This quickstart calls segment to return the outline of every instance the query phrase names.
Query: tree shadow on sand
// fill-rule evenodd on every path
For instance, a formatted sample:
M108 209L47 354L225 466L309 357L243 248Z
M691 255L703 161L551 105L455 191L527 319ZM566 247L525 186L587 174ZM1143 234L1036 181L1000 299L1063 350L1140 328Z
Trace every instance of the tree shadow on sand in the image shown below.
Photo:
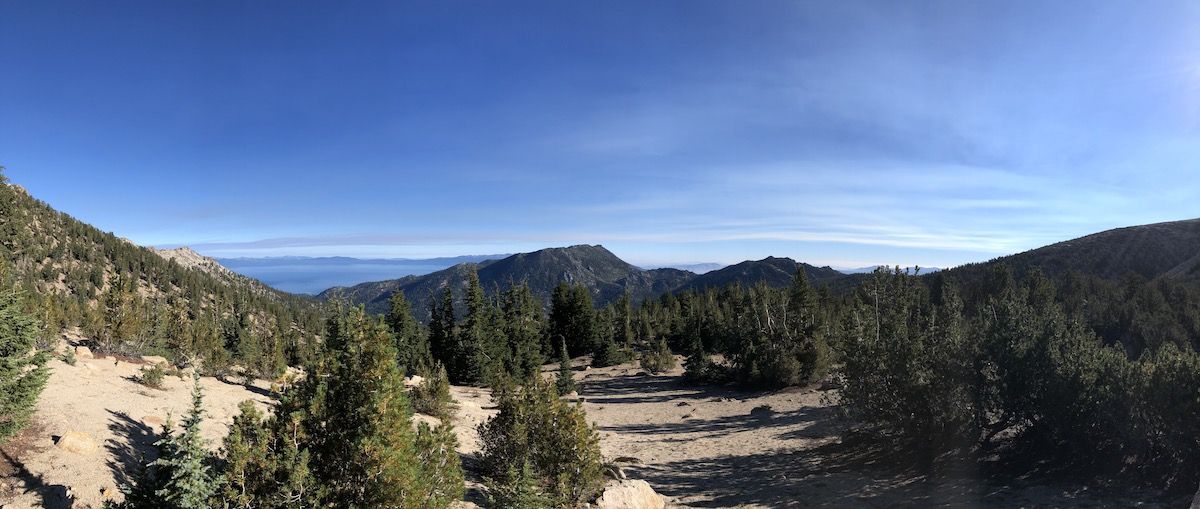
M762 392L750 392L727 387L707 385L687 385L677 376L651 375L623 375L611 378L581 381L581 394L589 403L606 404L661 403L687 399L700 400L715 398L724 398L741 399L763 394Z
M149 461L153 461L156 457L156 450L153 444L162 436L150 426L131 417L126 413L109 410L110 416L109 429L119 438L110 440L105 446L110 456L108 465L113 474L114 480L117 486L128 486L132 485L134 475Z
M780 433L779 437L789 439L804 438L815 439L827 437L841 429L834 417L832 407L805 407L791 412L753 412L743 415L725 416L713 419L686 419L678 422L666 423L630 424L601 427L604 431L627 434L660 435L688 435L688 439L715 437L737 432L757 430L765 428L790 428ZM790 429L799 425L805 425L797 429Z
M26 493L33 492L37 494L43 507L51 509L71 509L74 504L74 498L67 487L63 485L47 483L44 476L32 473L20 460L12 456L6 451L0 450L0 459L4 462L5 470L12 472L12 476L22 481Z
M1134 490L1119 486L1101 488L1082 480L1040 476L1038 471L1013 470L1012 465L998 465L967 456L939 457L932 466L920 455L886 441L866 436L850 435L846 439L803 450L771 452L741 456L725 456L684 460L657 465L641 465L628 467L634 477L645 479L663 495L687 498L686 505L694 507L732 507L755 504L770 507L1061 507L1066 506L1125 507L1142 501L1170 505L1178 502L1177 497L1154 491Z

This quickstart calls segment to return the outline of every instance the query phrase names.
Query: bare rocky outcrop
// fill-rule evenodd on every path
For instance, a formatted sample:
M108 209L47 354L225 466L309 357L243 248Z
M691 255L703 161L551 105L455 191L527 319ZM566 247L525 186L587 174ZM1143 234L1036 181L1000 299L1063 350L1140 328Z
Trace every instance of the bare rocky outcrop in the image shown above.
M55 443L58 448L70 452L78 454L91 454L95 453L98 447L96 442L89 434L76 431L69 431L62 434Z
M602 495L595 503L596 509L663 509L667 506L662 496L656 493L646 481L640 480L622 480L610 482L606 487Z
M152 365L167 366L169 365L169 361L165 357L159 356L146 355L141 357L142 360Z
M202 271L212 275L231 278L236 276L233 272L223 266L214 259L202 255L187 247L183 247L171 249L157 249L152 247L148 249L166 260L171 260L182 267L194 269Z
M90 359L95 358L89 347L83 346L76 346L74 350L75 350L75 357L78 359Z

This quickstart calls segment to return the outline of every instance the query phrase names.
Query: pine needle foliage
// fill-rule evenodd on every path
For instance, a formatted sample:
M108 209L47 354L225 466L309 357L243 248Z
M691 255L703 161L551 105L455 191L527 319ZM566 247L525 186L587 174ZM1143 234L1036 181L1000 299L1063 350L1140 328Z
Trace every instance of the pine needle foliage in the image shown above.
M450 385L446 369L438 362L421 383L411 389L410 396L414 411L446 420L453 416L454 404L450 391Z
M457 469L457 456L452 447L435 447L436 455L418 449L419 438L413 430L409 403L391 332L381 321L370 317L359 307L330 320L325 347L319 361L310 367L308 376L280 406L281 416L293 415L299 422L301 448L310 455L307 462L320 491L315 498L331 507L377 507L382 508L441 507L455 493L447 486L432 490L428 484L431 479L444 479ZM439 426L438 443L444 444L453 438Z
M0 291L0 444L27 425L36 405L37 400L45 386L50 373L45 365L49 357L47 353L33 351L42 329L41 325L35 318L21 311L21 294L11 287ZM0 281L4 281L1 273Z
M499 485L519 488L525 481L513 477L530 470L536 478L536 486L550 497L555 506L571 506L590 499L598 492L603 483L603 460L599 447L599 436L595 428L588 424L582 406L561 400L553 382L534 376L522 386L504 390L499 395L499 413L478 428L483 446L482 459L485 475Z
M559 368L555 384L556 391L560 396L569 394L577 391L577 384L574 378L572 363L565 342L560 346L559 355Z

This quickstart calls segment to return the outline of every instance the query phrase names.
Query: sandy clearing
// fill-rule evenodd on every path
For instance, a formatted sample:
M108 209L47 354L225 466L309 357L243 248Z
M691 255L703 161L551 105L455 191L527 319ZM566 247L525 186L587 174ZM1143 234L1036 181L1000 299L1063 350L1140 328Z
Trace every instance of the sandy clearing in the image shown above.
M1159 493L1054 485L1032 478L998 484L968 470L932 479L895 467L897 457L889 451L859 447L841 442L841 427L827 393L807 388L755 394L722 387L695 387L680 382L681 370L650 376L631 364L601 369L577 368L575 375L581 386L579 400L599 429L604 456L621 464L631 477L645 479L675 507L1186 507L1186 500L1165 498ZM53 361L54 374L38 406L38 425L5 449L25 448L15 463L25 472L23 483L13 478L0 480L0 508L9 509L40 507L96 508L102 503L102 489L112 489L149 443L168 413L179 416L189 407L190 382L169 377L163 391L144 388L132 379L140 366L105 359L80 359L76 367ZM459 406L454 422L468 479L468 500L483 504L481 481L475 468L479 446L476 427L496 412L488 389L454 386L451 391ZM204 377L205 399L209 414L204 433L215 449L242 401L249 399L266 408L272 403L262 383L250 388ZM100 444L95 454L76 454L56 448L53 438L71 431L87 433ZM556 366L545 366L545 376L553 376Z
M34 449L19 458L20 467L35 479L26 486L0 493L0 507L9 508L52 507L97 508L123 478L128 467L135 464L150 447L169 414L176 422L190 407L191 380L167 376L161 390L144 387L134 380L142 366L108 359L81 359L73 367L57 360L51 362L52 376L38 403L35 426L30 430L34 435L27 444ZM262 382L251 388L206 377L201 379L208 416L203 428L203 435L214 449L226 433L241 401L253 400L263 409L272 403ZM96 453L82 454L62 450L55 446L56 438L68 432L81 432L91 437L98 446Z

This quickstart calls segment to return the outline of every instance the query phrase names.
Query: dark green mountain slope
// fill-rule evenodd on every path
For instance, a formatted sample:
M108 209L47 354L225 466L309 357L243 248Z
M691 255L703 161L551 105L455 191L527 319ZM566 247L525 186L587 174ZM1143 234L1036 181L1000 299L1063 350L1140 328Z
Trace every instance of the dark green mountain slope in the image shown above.
M510 282L527 282L534 293L548 303L552 289L561 282L582 284L591 290L594 303L601 305L614 301L627 291L635 302L660 296L664 293L723 286L737 282L748 286L761 282L780 287L789 284L797 267L803 267L811 280L819 285L845 276L829 267L820 268L783 258L769 258L758 261L749 261L700 275L687 271L669 268L645 270L629 264L601 246L578 245L564 248L550 248L477 264L463 264L423 276L411 276L394 280L365 283L345 288L332 288L318 295L321 300L341 299L352 304L366 304L369 311L384 312L391 293L401 289L412 304L417 316L427 319L430 296L447 286L453 288L456 295L461 295L469 270L475 268L485 289L491 291L507 287Z
M774 287L782 287L788 285L799 268L803 268L810 282L815 285L823 285L846 275L829 267L817 267L804 263L800 263L788 258L769 257L758 261L746 261L697 276L677 288L676 291L710 288L720 288L736 283L744 285L752 285L762 282Z
M972 278L991 266L1003 263L1020 276L1036 268L1051 277L1071 271L1084 275L1108 279L1114 279L1134 274L1150 280L1164 275L1172 278L1195 277L1200 269L1200 218L1113 229L1062 242L978 264L963 265L952 270L950 274L960 278Z
M562 282L581 284L589 288L595 301L599 304L607 303L627 291L636 299L642 299L669 291L682 282L694 277L693 273L672 269L643 270L620 259L602 246L577 245L563 248L551 248L473 264L460 264L444 270L421 276L410 276L394 280L366 283L344 288L332 288L318 295L321 300L343 300L352 304L365 304L370 312L381 312L385 310L390 294L401 289L412 305L416 316L428 319L430 296L448 286L459 296L465 287L467 274L472 269L477 270L482 286L489 291L505 288L511 283L526 282L535 294L547 301L554 287Z

